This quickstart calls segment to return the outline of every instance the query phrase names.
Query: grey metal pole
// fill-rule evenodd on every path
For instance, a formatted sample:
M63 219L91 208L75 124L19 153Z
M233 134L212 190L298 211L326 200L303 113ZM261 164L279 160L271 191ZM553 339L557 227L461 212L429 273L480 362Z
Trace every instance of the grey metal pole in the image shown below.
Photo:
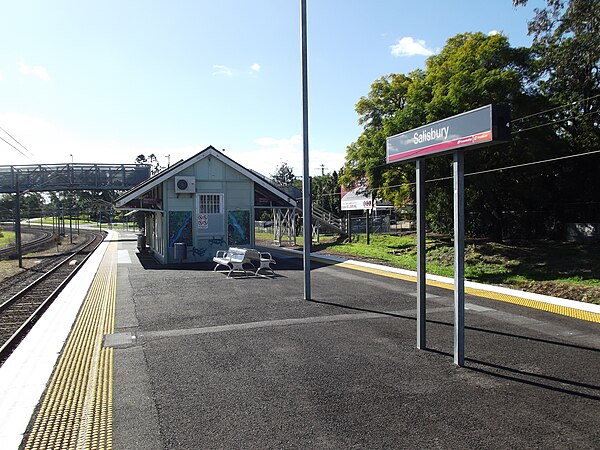
M15 192L16 190L15 199L15 243L18 259L18 267L23 269L22 256L22 251L21 228L20 203L19 171L15 171Z
M69 205L69 219L70 237L70 244L73 244L73 237L72 218L72 196Z
M304 283L304 300L311 300L310 256L312 239L312 232L311 216L312 214L310 188L309 167L308 123L308 76L307 53L307 25L306 0L301 0L301 57L302 87L302 95L303 113L302 117L303 131L303 237Z
M351 221L351 217L349 209L347 212L347 227L348 239L350 243L351 241L352 236Z
M366 211L366 221L365 225L366 239L366 244L369 245L370 245L370 211L368 208Z
M464 366L464 154L462 150L458 150L454 152L453 165L454 210L454 363L459 366Z
M425 163L423 159L417 159L416 164L416 181L417 231L417 349L426 349L426 245L425 202Z

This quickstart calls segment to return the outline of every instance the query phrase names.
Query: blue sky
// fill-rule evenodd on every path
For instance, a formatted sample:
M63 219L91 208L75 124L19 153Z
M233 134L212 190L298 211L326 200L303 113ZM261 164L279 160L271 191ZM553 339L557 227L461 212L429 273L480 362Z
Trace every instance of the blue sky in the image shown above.
M0 126L27 148L28 152L15 144L27 157L0 140L0 164L68 163L133 163L137 155L154 153L162 164L188 158L209 145L226 150L226 154L244 166L270 176L282 162L287 162L298 176L302 174L302 115L300 65L300 0L141 1L9 0L3 2L0 32ZM530 46L531 38L527 36L527 21L533 17L532 9L546 4L540 0L531 0L526 8L513 8L511 0L424 0L417 2L390 0L307 0L308 12L310 173L316 175L342 167L346 148L361 133L354 107L361 96L367 95L373 80L390 73L407 73L423 66L428 55L438 52L449 38L461 32L501 32L509 37L512 46ZM2 129L0 137L14 143Z

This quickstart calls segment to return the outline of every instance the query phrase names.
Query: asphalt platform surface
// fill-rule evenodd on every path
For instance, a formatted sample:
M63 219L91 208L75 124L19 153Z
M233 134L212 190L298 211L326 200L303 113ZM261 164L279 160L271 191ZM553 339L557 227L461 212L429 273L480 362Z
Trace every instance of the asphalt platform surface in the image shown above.
M416 349L416 284L404 281L312 262L312 301L304 301L302 260L274 253L276 277L228 277L212 271L213 264L163 268L135 250L135 240L122 239L118 249L131 257L118 265L116 331L105 343L114 347L113 440L115 449L274 449L505 448L573 449L600 448L600 325L479 297L466 296L465 368L453 365L453 291L428 287L427 351Z

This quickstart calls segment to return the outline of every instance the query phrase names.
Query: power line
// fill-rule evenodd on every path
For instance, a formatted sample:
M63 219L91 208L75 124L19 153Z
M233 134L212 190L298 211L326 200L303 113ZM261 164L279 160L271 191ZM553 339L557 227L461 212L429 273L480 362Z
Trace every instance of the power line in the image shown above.
M586 152L573 155L568 155L544 160L535 162L525 163L505 167L496 169L492 169L465 174L465 176L476 175L502 170L506 170L523 167L527 166L540 164L562 160L574 158L588 155L600 153L600 150L596 150L594 151Z
M29 156L24 153L19 149L15 146L2 137L0 135L0 139L12 147L16 150L23 156L29 159L31 159Z
M498 171L507 170L552 162L600 153L600 149L592 151L576 154L542 160L508 166L497 168L484 170L475 172L465 173L464 176L471 176L494 172ZM413 186L417 183L412 182L408 183L404 183L376 188L375 187L374 191L405 186ZM449 180L453 179L452 175L447 177L442 177L424 181L427 183ZM324 196L342 195L338 192L322 194Z
M22 144L7 131L2 127L0 125L0 130L1 130L5 133L16 142L25 150L31 155L33 156L33 153Z
M594 154L600 153L600 150L596 150L594 151L586 152L573 155L568 155L560 157L552 158L544 160L525 163L502 167L493 169L489 169L475 172L465 173L464 175L465 177L505 170L507 170L529 166L541 164L579 157ZM452 176L448 176L434 179L426 180L426 182L435 182L440 181L449 180L453 178ZM415 183L407 183L398 185L398 187L404 185L415 185ZM392 187L397 187L395 186L389 186Z
M600 93L591 97L586 98L581 100L566 104L556 107L543 111L535 113L518 118L512 120L511 122L515 122L524 120L528 118L534 117L540 115L550 112L576 105L580 103L600 97Z
M522 132L531 130L558 123L567 121L592 114L597 114L600 110L596 110L598 111L592 111L585 113L573 116L567 118L561 119L556 120L542 124L519 130L512 132L512 134L517 134Z

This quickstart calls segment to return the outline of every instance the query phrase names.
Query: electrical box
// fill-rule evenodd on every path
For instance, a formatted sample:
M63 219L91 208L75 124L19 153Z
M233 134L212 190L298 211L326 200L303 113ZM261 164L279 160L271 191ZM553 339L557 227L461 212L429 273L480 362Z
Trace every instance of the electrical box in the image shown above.
M196 181L195 176L175 176L175 192L179 194L180 193L195 193L196 191L195 185Z

